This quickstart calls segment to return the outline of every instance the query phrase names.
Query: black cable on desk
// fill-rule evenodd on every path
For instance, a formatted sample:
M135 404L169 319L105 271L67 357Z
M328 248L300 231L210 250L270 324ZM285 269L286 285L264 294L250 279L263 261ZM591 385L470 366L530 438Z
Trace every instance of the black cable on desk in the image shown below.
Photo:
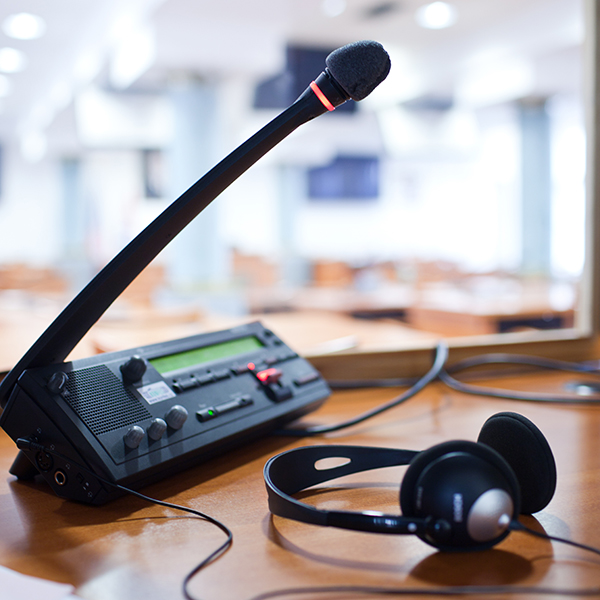
M106 485L113 487L127 494L132 495L152 504L191 514L204 520L217 527L226 534L226 540L191 570L185 577L182 586L182 592L185 600L197 600L188 592L188 587L191 580L197 573L217 559L229 549L233 542L233 533L224 523L209 515L193 508L156 499L145 495L132 489L110 481L100 476L86 467L78 463L74 463L71 459L52 449L26 438L19 438L16 442L19 450L38 450L55 456L68 461L75 465L81 470L91 475Z
M332 594L360 594L376 596L430 596L446 597L464 595L477 597L491 595L541 595L571 597L600 597L600 587L595 587L576 589L553 588L540 586L497 585L488 586L478 585L423 587L397 587L349 585L330 585L322 586L289 588L269 591L252 597L247 600L269 600L299 595ZM536 531L514 520L509 527L513 531L519 531L535 537L568 545L589 552L600 555L600 549L595 547L579 543L569 539L550 535Z
M553 359L532 356L503 353L489 353L465 359L447 368L443 367L438 373L438 378L452 389L464 393L495 398L539 402L575 404L600 404L600 366L597 360L591 363L575 363ZM595 376L599 378L597 390L593 390L598 395L592 396L576 396L564 394L534 393L529 392L508 390L466 383L457 379L454 374L479 366L500 364L504 365L525 366L583 374ZM373 388L394 387L407 385L416 386L420 385L422 379L406 378L388 378L382 379L349 380L345 381L337 380L328 382L331 388L343 390ZM283 430L284 435L290 435L288 430ZM325 430L317 433L326 433ZM585 388L585 383L580 384Z
M469 358L459 362L448 369L442 369L439 374L440 380L453 389L460 392L497 398L537 402L580 404L595 404L600 403L600 395L594 397L584 396L574 397L573 395L525 392L480 386L460 381L452 375L476 366L505 364L503 365L529 366L552 370L600 376L600 372L596 364L582 363L574 363L525 355L517 355L501 353L491 353Z
M358 416L340 423L332 425L325 425L302 428L288 428L274 431L274 435L291 436L302 437L316 435L338 431L363 422L401 404L413 397L433 381L438 378L443 369L448 356L448 347L445 342L439 342L436 348L433 365L427 373L419 379L407 390L386 403Z
M306 587L291 588L260 594L248 600L268 600L290 596L314 594L357 594L387 596L431 596L443 597L467 595L474 596L505 594L536 595L549 595L567 597L598 597L600 593L600 587L583 589L582 590L539 587L516 586L512 588L505 586L454 586L433 588L419 587L407 587L359 586L342 585L338 586Z
M403 387L411 386L418 382L420 378L418 377L405 377L401 378L368 379L352 380L327 380L329 387L333 390L348 390L374 388L380 388Z

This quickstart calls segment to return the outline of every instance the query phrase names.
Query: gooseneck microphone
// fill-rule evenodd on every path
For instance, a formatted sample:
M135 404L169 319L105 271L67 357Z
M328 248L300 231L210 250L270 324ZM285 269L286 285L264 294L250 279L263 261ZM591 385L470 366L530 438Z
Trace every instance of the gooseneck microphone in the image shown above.
M25 369L62 362L82 338L126 288L178 233L182 230L221 193L261 157L301 125L335 108L349 99L362 100L387 76L390 68L390 57L379 43L372 41L360 41L337 49L327 57L325 70L307 88L293 104L230 154L194 184L168 207L101 270L58 316L9 373L0 384L0 407L5 407L14 384Z

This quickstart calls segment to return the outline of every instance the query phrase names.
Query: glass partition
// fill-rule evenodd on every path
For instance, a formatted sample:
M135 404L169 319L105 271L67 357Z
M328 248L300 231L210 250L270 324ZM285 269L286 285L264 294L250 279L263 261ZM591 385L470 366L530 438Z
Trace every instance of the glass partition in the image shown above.
M446 22L417 0L371 8L366 2L257 2L231 12L226 4L185 3L169 0L156 4L144 18L145 58L127 78L117 63L126 56L108 43L97 44L96 70L74 83L58 108L59 80L29 96L44 100L44 119L21 140L22 128L10 135L3 130L26 114L25 92L3 98L0 217L4 226L0 249L0 329L16 343L7 345L0 370L8 370L75 293L139 231L212 166L291 103L322 69L329 51L357 39L378 39L391 55L392 73L370 96L302 126L239 179L144 271L99 323L80 354L137 346L258 319L273 327L288 343L326 369L360 360L359 371L396 370L401 352L414 351L421 359L400 362L407 371L422 369L438 339L447 339L455 356L499 346L578 360L593 353L598 301L597 162L597 0L468 0L446 6ZM84 52L63 39L61 57L73 61ZM61 73L76 72L74 64L62 64ZM25 70L13 86L24 85L29 75Z

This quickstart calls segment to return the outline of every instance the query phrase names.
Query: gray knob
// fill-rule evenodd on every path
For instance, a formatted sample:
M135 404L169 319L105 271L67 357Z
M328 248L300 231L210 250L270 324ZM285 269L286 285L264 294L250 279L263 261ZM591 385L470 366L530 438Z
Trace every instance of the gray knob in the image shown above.
M159 418L155 418L151 423L148 429L148 436L153 440L159 440L165 432L167 428L167 423L163 419Z
M135 449L139 446L145 435L145 432L143 428L137 425L133 425L127 432L123 438L126 446L131 449Z
M168 412L165 417L165 420L169 427L175 429L179 429L182 427L188 416L188 412L183 406L179 405L174 405Z
M133 356L119 367L125 383L135 383L140 380L146 371L147 366L143 358L137 356Z

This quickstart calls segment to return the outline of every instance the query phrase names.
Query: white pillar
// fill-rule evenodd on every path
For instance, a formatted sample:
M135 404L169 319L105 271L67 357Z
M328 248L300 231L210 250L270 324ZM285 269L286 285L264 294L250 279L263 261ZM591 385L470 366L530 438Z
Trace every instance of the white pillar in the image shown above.
M192 76L173 83L170 92L174 117L174 133L171 145L167 151L168 195L174 200L218 162L217 152L220 129L216 85ZM184 290L207 290L219 288L229 280L228 252L222 240L220 225L222 210L218 198L180 233L167 249L167 271L170 282L174 287Z
M521 271L527 275L549 275L551 270L551 176L550 153L550 131L549 118L544 101L520 102L520 118L522 141L522 249L522 258Z

